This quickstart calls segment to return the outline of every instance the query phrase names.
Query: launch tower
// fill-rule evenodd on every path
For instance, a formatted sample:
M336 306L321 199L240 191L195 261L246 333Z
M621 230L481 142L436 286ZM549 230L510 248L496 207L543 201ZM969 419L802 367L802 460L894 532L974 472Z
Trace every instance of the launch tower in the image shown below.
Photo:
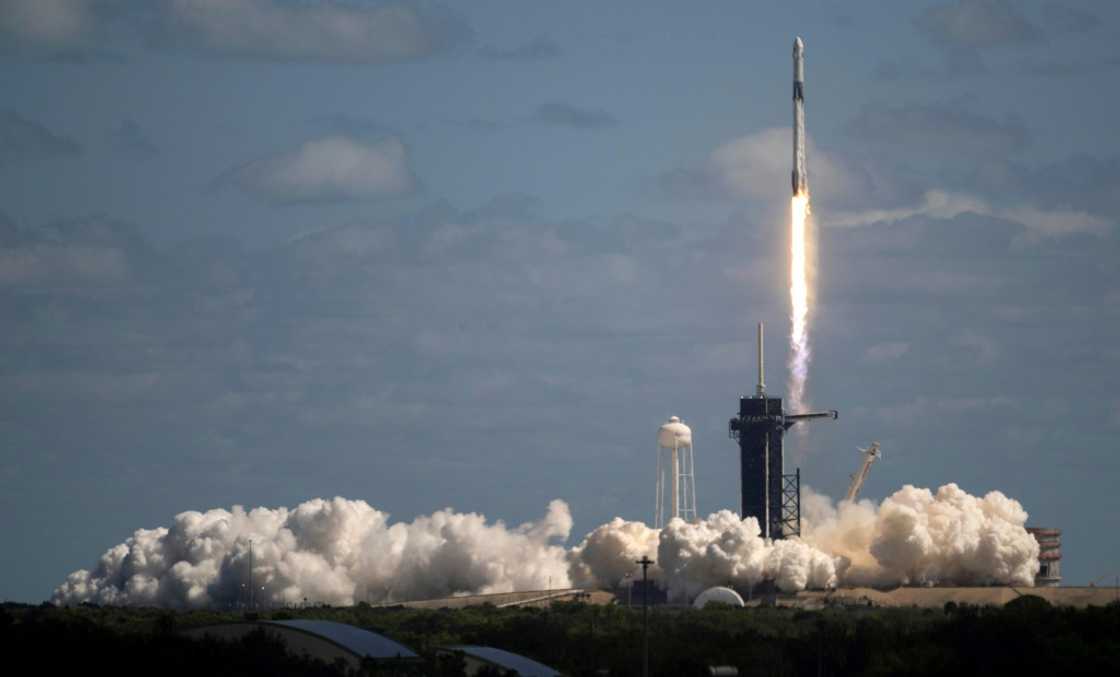
M836 410L814 413L788 414L783 411L781 398L768 397L765 392L763 354L763 324L758 324L758 364L759 380L754 397L740 397L739 414L729 422L729 436L739 442L741 467L741 518L756 517L765 538L779 538L800 535L800 469L785 475L783 449L784 433L799 421L826 418L835 419L839 417Z

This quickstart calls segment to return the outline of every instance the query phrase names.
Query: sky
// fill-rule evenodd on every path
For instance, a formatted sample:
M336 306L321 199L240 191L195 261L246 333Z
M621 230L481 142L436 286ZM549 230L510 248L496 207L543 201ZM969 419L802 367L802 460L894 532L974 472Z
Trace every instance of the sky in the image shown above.
M317 496L361 499L403 521L448 506L517 524L540 516L554 497L571 503L577 537L612 517L653 520L657 426L675 414L693 427L699 512L738 506L738 455L726 424L754 385L754 325L767 323L767 384L774 395L785 389L792 39L805 39L809 179L817 243L808 401L841 416L791 435L789 460L815 490L841 497L860 461L856 448L880 440L886 458L874 466L862 494L877 501L908 483L933 488L952 481L975 495L998 489L1022 502L1034 524L1062 528L1065 582L1081 585L1120 572L1117 511L1120 346L1120 138L1117 134L1120 6L1095 2L786 3L455 3L288 0L0 0L0 599L34 602L138 528L167 525L178 512L236 505L290 506Z

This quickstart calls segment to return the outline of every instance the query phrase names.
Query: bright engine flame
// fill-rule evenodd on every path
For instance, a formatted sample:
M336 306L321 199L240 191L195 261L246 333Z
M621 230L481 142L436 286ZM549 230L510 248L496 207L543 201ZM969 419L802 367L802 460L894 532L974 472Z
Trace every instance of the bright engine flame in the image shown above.
M788 390L791 410L795 412L803 411L805 403L805 387L811 355L809 340L809 276L807 256L807 223L810 210L808 193L799 193L791 199L791 255L790 282L791 322Z

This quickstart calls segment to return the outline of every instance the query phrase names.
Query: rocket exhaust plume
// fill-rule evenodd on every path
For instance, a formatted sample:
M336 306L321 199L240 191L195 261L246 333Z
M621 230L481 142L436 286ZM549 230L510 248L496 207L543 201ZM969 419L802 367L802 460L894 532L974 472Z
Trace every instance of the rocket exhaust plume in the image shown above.
M791 322L788 397L793 411L799 411L805 408L805 388L811 356L809 336L810 300L808 261L808 221L810 210L805 143L804 98L804 42L797 36L793 48L793 163L792 173L790 279Z
M996 491L978 498L949 483L935 492L907 485L877 505L869 501L831 503L829 498L807 491L802 537L773 541L763 538L757 519L722 510L692 524L676 517L662 529L617 518L592 530L571 549L560 544L569 537L573 521L565 501L552 500L542 518L517 526L446 508L408 522L390 522L389 515L360 500L314 499L295 507L189 511L176 515L169 527L138 530L124 542L107 550L93 568L75 571L53 592L54 604L154 605L163 607L228 608L249 603L246 584L253 580L255 603L264 607L311 602L337 605L433 598L459 594L555 589L576 586L618 587L643 555L657 560L650 573L677 600L687 600L712 584L746 586L769 580L786 592L849 585L888 586L943 583L1032 585L1039 566L1039 543L1023 528L1028 516L1019 503Z

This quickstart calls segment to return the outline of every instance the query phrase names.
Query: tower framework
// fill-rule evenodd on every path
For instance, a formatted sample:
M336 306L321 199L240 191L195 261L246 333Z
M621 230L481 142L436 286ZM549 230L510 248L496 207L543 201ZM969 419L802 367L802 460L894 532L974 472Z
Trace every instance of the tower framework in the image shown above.
M737 441L740 449L741 518L756 517L764 538L781 538L800 535L800 468L787 475L784 468L784 436L787 430L798 422L816 419L838 419L838 411L791 414L784 412L782 398L767 397L765 390L763 360L763 324L758 324L758 357L759 379L755 397L741 397L738 415L729 421L729 436Z

